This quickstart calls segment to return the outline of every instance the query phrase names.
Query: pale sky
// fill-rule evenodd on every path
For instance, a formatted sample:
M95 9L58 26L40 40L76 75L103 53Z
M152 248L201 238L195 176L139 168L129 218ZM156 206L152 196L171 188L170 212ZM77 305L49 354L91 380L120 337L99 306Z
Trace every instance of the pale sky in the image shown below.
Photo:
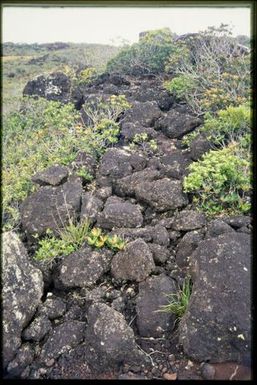
M108 44L118 43L120 37L131 43L138 41L138 35L140 31L169 27L171 31L180 34L191 32L197 32L209 26L218 26L222 23L229 24L232 28L233 35L250 35L250 7L226 8L199 8L195 7L187 8L163 7L153 8L113 8L63 7L51 7L47 8L39 7L6 7L2 6L2 42L6 41L30 43L40 43L61 41L66 42L76 42Z

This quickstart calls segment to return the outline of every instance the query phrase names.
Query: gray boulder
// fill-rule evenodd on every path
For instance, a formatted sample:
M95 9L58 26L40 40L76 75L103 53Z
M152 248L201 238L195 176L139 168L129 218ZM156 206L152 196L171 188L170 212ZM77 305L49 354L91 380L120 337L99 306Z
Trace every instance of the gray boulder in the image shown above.
M80 221L86 220L90 220L91 224L95 222L99 213L103 208L104 204L102 200L101 200L95 196L94 196L92 192L85 192L87 193L82 194L82 201L80 217Z
M57 359L61 355L66 353L83 341L85 334L85 324L86 323L74 320L72 321L67 321L55 327L49 336L46 342L42 347L40 354L40 361L43 361L46 365L50 365L53 359Z
M88 313L88 325L86 333L86 340L95 351L106 358L110 366L132 359L140 358L140 353L137 347L134 334L132 328L127 323L123 315L105 304L101 303L95 303L90 306Z
M138 184L143 182L144 181L152 181L160 178L160 172L157 170L149 168L147 168L142 171L134 172L133 174L117 180L117 181L114 187L114 190L117 195L124 196L134 196L135 194L135 190Z
M139 282L143 280L154 270L155 266L152 254L147 244L141 239L138 239L134 241L127 244L126 249L115 254L112 260L111 267L111 274L115 279L119 279L130 280Z
M176 287L174 281L170 278L163 274L148 278L139 284L139 293L136 300L137 321L137 325L140 336L147 337L161 337L167 331L172 331L174 324L176 318L174 314L159 311L163 305L167 305L169 301L168 295L176 293Z
M68 176L68 168L64 166L57 165L53 165L45 170L37 173L32 177L32 181L42 186L47 185L57 186L63 183L67 180Z
M126 226L124 227L141 227L143 223L143 217L141 212L138 206L129 202L118 202L110 203L109 197L105 205L104 210L97 215L97 225L102 228L111 230L113 228Z
M146 133L147 134L149 139L155 138L157 135L157 133L153 128L149 127L145 127L141 124L137 122L126 122L122 124L122 127L121 134L124 139L126 143L132 141L135 136L135 135L140 134Z
M182 113L173 109L168 111L165 117L161 118L156 125L156 128L161 130L166 136L172 139L180 139L186 134L192 131L201 124L201 120L198 118L188 114Z
M28 324L32 318L41 300L43 293L43 280L42 273L30 263L26 250L22 243L16 234L12 232L8 232L3 234L2 240L3 248L2 275L2 298L3 320L3 363L5 367L13 358L21 343L21 335L22 331Z
M190 258L193 252L197 247L200 242L204 237L203 233L197 230L187 232L179 242L177 246L176 253L176 261L177 265L181 268L188 267L190 260Z
M92 287L103 274L109 270L110 266L111 259L113 254L110 250L104 249L98 250L93 250L87 246L83 246L82 248L64 258L60 265L58 269L58 273L55 278L55 286L68 288L75 287Z
M198 135L190 144L190 155L191 159L195 161L199 159L207 152L212 148L212 143L206 138L202 135Z
M251 244L249 234L229 233L210 239L202 241L191 257L192 271L194 277L193 290L188 308L180 324L180 341L186 354L193 359L199 361L221 362L228 361L240 361L250 356L251 348L251 281L250 277L251 269Z
M132 241L138 239L136 238L141 238L146 242L152 242L159 245L164 246L168 246L170 242L169 238L169 234L164 226L158 225L154 226L147 226L143 228L120 228L116 229L113 233L118 235L124 239L128 241Z
M137 199L148 204L157 211L161 212L164 211L173 210L185 206L188 202L186 195L182 192L182 185L180 181L171 180L167 178L164 178L159 180L150 182L143 182L137 185L135 189L135 194Z
M123 124L129 122L133 122L133 123L137 122L143 126L146 127L153 127L158 118L162 115L162 113L156 101L137 102L137 101L133 103L133 107L125 112L121 127L123 127Z
M46 76L42 75L38 76L34 79L29 81L26 85L23 91L23 96L34 96L46 98L48 100L58 101L64 103L66 103L70 101L71 82L68 76L61 72L56 72L50 74Z
M181 151L175 150L176 151L172 151L172 153L166 154L160 157L161 162L161 166L160 168L163 175L167 177L176 179L180 179L185 175L187 166L188 166L189 162L189 161L186 157Z
M27 328L23 330L22 336L24 340L33 341L38 341L42 340L45 336L51 329L52 328L51 323L47 317L42 315L37 317L33 320L33 321Z
M41 307L40 305L39 312L41 314L47 316L48 319L53 320L62 316L63 316L66 311L66 304L61 298L54 296L50 291L49 293L48 291L46 300L43 303Z
M234 233L235 231L232 227L222 220L219 219L215 219L208 223L206 234L206 238L215 237L225 233Z
M31 364L34 359L34 351L30 343L25 343L21 345L21 346L18 350L14 359L8 364L7 371L8 374L11 375L11 378L19 377L27 366Z
M81 181L77 178L67 182L60 186L55 187L47 186L42 187L37 191L28 196L23 203L21 207L21 218L22 226L28 237L33 241L33 235L37 234L40 236L44 234L49 227L57 236L59 231L63 226L68 224L70 219L75 219L80 211L82 188Z
M186 209L181 211L175 216L174 221L172 225L172 229L178 231L185 231L194 230L202 227L206 225L206 218L204 214L200 212L192 210L188 210Z
M251 218L250 216L238 215L236 216L231 216L222 218L222 220L232 227L236 230L242 227L249 226L251 223Z
M167 248L154 243L149 243L148 245L153 255L154 262L158 265L158 264L162 264L166 262L169 258L170 256L170 252Z

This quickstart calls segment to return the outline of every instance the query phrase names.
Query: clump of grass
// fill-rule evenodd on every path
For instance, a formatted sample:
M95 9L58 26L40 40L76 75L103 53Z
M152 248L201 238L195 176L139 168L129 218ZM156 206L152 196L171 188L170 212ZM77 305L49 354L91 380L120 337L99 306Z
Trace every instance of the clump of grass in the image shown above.
M160 309L156 312L174 313L179 320L183 315L184 315L188 307L189 302L192 290L192 283L191 279L188 275L184 281L182 286L182 290L181 288L178 293L166 295L169 299L169 303L166 305L162 305Z

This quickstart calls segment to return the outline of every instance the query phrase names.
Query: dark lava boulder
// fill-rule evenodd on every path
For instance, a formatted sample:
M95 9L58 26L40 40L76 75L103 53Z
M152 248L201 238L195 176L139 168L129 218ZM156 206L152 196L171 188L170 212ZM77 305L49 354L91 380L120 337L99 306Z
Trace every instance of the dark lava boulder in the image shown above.
M43 279L41 271L35 268L30 262L25 248L16 234L12 232L3 233L2 243L3 241L3 253L2 298L3 320L3 365L6 366L14 357L16 350L21 346L21 334L23 329L28 325L41 301L43 293Z
M169 301L168 295L176 293L176 287L174 281L163 273L162 275L147 278L144 282L139 283L139 293L136 300L137 321L137 325L140 335L144 337L162 337L165 332L173 329L175 320L176 318L174 314L160 311L163 305L167 305Z
M97 215L97 225L102 228L110 230L117 227L119 228L124 226L133 228L136 227L141 227L143 223L143 217L141 211L137 205L131 203L126 201L122 202L116 202L118 201L113 202L108 199L104 207L104 210Z
M206 235L206 238L215 237L225 233L234 233L235 231L232 227L222 220L220 219L214 219L208 223Z
M114 187L114 190L117 195L125 197L126 196L134 196L135 192L136 186L144 181L152 181L160 178L160 171L149 168L146 168L145 170L139 171L120 179L118 179Z
M133 123L137 122L143 126L146 127L153 127L157 119L161 117L162 113L158 106L157 102L153 101L148 101L146 102L134 102L132 108L131 108L124 113L124 117L121 124L121 127L123 127L123 124L129 122L133 122Z
M199 159L207 152L212 148L212 143L203 135L198 135L190 144L190 156L192 160L197 160Z
M50 73L48 76L41 75L32 80L27 83L23 91L23 96L36 96L45 98L48 100L58 101L64 103L66 103L70 101L71 82L68 76L61 72Z
M47 340L42 347L40 354L40 361L43 361L47 366L51 364L52 360L57 358L61 355L68 352L82 342L85 336L85 323L83 322L72 320L74 321L67 321L55 327L50 334Z
M67 180L68 176L68 168L64 166L57 165L53 165L45 170L39 172L34 175L31 179L33 182L38 184L42 186L47 185L57 186L63 183Z
M89 219L91 223L95 222L97 218L97 216L103 208L104 204L102 200L98 198L91 192L87 192L83 194L82 195L82 203L81 208L80 219L81 221Z
M61 263L58 269L58 273L55 279L55 286L58 287L72 288L73 287L92 287L103 274L109 270L112 256L113 254L110 250L104 249L98 250L93 250L87 246L83 246L82 248L75 252L65 257Z
M190 259L191 256L193 252L197 247L200 242L204 237L203 232L202 232L198 230L193 230L195 231L190 231L188 232L182 237L177 246L176 253L176 261L177 265L181 268L188 267Z
M204 214L200 212L192 210L189 210L185 209L176 214L176 215L173 222L172 227L173 230L181 231L185 231L194 230L202 227L206 225L206 218Z
M173 109L168 111L165 117L159 119L156 125L156 128L161 130L165 135L172 139L177 138L175 139L180 139L186 134L192 131L201 124L201 120L198 118L188 114L182 113Z
M132 360L138 360L141 355L137 347L134 334L132 328L127 323L123 315L112 308L102 303L95 303L90 306L88 313L88 325L86 333L86 341L100 356L104 356L109 364L108 367Z
M167 178L162 179L148 182L148 181L140 183L136 186L135 191L136 198L141 201L146 203L159 212L165 211L172 210L183 207L188 203L187 196L183 193L182 189L182 185L180 181L175 180L171 180Z
M141 228L120 228L116 229L113 233L118 235L124 239L128 241L136 240L137 238L141 238L146 242L152 242L158 245L167 247L168 246L170 242L169 238L169 234L165 227L164 227L159 224L158 224L154 226L148 226Z
M180 324L180 341L186 354L193 359L200 361L210 360L210 362L241 361L250 356L251 348L251 282L250 278L251 264L251 252L250 235L238 233L228 233L201 242L191 257L192 270L194 278L193 289L188 308Z
M126 122L122 124L122 126L121 135L124 140L125 143L132 141L135 136L135 135L142 134L147 134L149 139L154 139L157 135L157 133L153 128L149 127L145 127L141 124L137 122Z
M170 109L174 102L174 98L173 96L169 94L169 92L161 87L160 83L148 81L142 81L140 85L133 93L133 99L140 102L155 101L158 105L161 110L166 111Z
M111 267L111 272L112 276L116 279L133 280L139 282L143 280L154 270L155 266L153 258L152 253L147 244L140 238L127 244L125 250L119 252L115 254L112 260Z
M59 231L64 225L68 224L70 219L75 219L80 211L82 188L81 182L79 178L68 181L60 186L55 187L49 186L43 186L37 191L28 196L23 203L21 207L21 218L22 226L28 237L33 240L33 234L43 235L49 227L57 236Z

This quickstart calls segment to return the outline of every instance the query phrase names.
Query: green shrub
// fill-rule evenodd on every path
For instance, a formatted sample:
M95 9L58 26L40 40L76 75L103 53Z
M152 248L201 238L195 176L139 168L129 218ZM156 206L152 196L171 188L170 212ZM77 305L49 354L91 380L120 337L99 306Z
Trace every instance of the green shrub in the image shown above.
M145 153L150 154L154 153L157 151L158 147L157 143L155 139L149 139L148 133L144 132L143 133L139 133L134 136L129 146L131 150L135 150L138 148L142 149Z
M204 134L210 142L217 146L223 145L232 142L237 141L241 141L242 145L246 147L250 147L251 121L251 111L249 105L245 104L237 107L230 106L223 110L218 111L216 117L209 113L205 114L204 124L199 128L193 132L186 135L183 139L183 144L189 145L195 139L198 134Z
M247 102L250 98L250 55L243 55L239 56L234 54L237 46L237 41L230 36L230 31L223 25L219 28L209 28L205 31L193 36L182 42L178 41L172 54L167 63L166 68L167 72L177 76L170 83L166 81L166 87L171 88L171 91L176 93L178 99L186 102L194 113L201 115L208 111L215 113L220 109L224 109L229 106L237 106ZM186 85L186 79L188 79L188 88Z
M103 108L95 112L95 124L91 127L85 127L81 124L80 115L71 104L62 105L58 102L45 100L41 97L37 100L30 98L24 98L21 113L14 112L4 117L3 124L3 171L2 175L3 181L3 215L5 230L10 229L18 224L19 218L18 210L20 202L24 200L30 192L34 191L36 187L31 183L31 178L35 173L55 164L67 165L74 161L79 151L84 151L99 156L104 153L107 147L117 143L120 130L118 123L111 119L117 119L122 111L129 106L124 96L112 96Z
M164 29L147 32L138 42L129 47L125 47L119 54L107 63L107 71L113 72L122 72L128 74L133 74L133 66L145 73L159 73L164 71L166 62L173 50L173 42L172 35L169 29Z
M185 192L194 193L193 201L199 209L204 211L211 216L219 214L237 214L249 212L250 208L249 194L251 189L250 178L250 161L247 152L242 151L237 143L235 143L216 151L212 150L201 158L203 159L189 165L189 175L184 178L183 186Z
M183 283L182 288L183 289L180 289L178 293L168 295L169 301L170 302L166 305L162 305L160 310L157 310L157 312L162 312L171 313L175 314L178 320L184 315L188 307L191 294L192 290L192 282L190 277L186 277Z

